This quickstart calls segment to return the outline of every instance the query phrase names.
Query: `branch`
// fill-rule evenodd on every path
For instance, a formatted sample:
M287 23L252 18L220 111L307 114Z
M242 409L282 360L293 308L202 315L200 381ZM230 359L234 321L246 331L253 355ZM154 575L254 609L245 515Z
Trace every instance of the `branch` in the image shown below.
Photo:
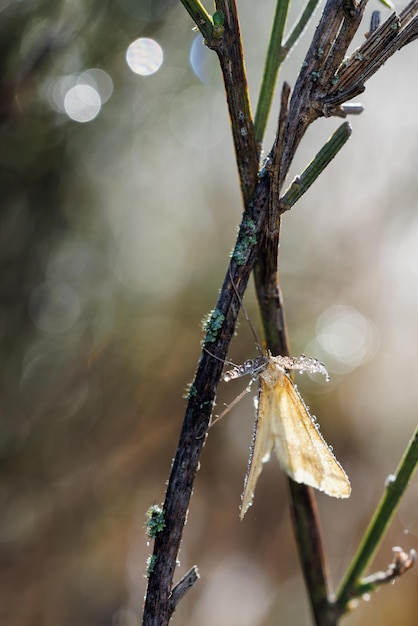
M270 202L271 181L266 169L257 180L258 155L249 100L235 0L216 0L217 11L211 20L197 0L182 1L206 38L207 45L216 51L222 68L245 210L236 244L216 306L207 325L207 332L197 371L189 392L186 412L163 506L164 522L156 535L144 611L143 626L167 626L178 599L188 588L188 584L172 587L178 552L193 486L207 432L222 368L234 330L239 308L253 266L266 343L273 354L289 354L280 289L277 280L277 256L279 224L267 236L266 225ZM281 120L287 120L279 134L283 141L276 145L273 159L279 180L274 181L274 201L279 202L278 215L287 207L280 204L279 193L301 139L310 123L322 115L347 115L347 110L341 106L350 95L353 81L347 83L348 92L338 92L332 80L337 75L343 77L343 57L359 25L367 0L328 0L311 46L295 86L288 109L281 116ZM310 488L290 482L293 513L300 557L317 624L329 625L335 623L337 611L346 607L344 592L340 597L342 604L337 606L328 600L328 579L314 500ZM397 40L398 49L416 37L416 22L412 19L417 11L418 0L414 0L400 15L401 35ZM373 67L384 62L385 55L376 56ZM355 86L361 77L355 75ZM375 32L369 37L375 41Z
M218 301L207 326L207 332L196 375L189 389L187 408L169 480L163 507L164 523L160 525L161 530L156 535L152 560L153 569L149 573L143 620L143 626L167 626L174 608L171 598L173 577L187 512L200 457L206 437L217 388L230 342L233 335L241 301L258 251L258 246L264 235L269 187L269 177L264 175L259 183L253 201L244 213L236 244Z
M321 149L300 176L296 177L280 200L280 212L282 213L291 209L292 207L311 186L345 144L351 135L352 130L347 121L336 130L331 137Z
M407 554L401 547L397 546L392 548L393 555L393 561L389 565L386 571L380 571L362 579L358 584L356 588L356 596L361 597L365 594L376 590L381 584L393 583L400 577L404 575L410 569L415 566L417 558L417 553L413 548Z
M259 159L259 150L256 142L250 102L238 19L236 5L234 0L216 0L217 13L223 16L223 31L221 36L206 42L207 46L215 51L218 57L222 72L226 94L236 157L244 206L248 206L253 196L256 185Z
M256 142L247 82L239 24L235 0L215 0L217 10L211 18L198 0L181 0L202 34L206 46L217 54L220 64L225 88L234 146L244 207L248 205L253 196L256 185L259 160L259 149Z
M280 150L280 157L273 150L273 157L280 179L274 183L280 189L292 163L297 148L309 125L319 117L333 114L345 117L352 109L340 106L354 94L342 93L337 101L331 104L327 99L335 82L334 78L343 61L344 56L360 24L368 0L348 0L344 2L337 0L328 0L294 88L287 115L287 127L282 145L276 145L274 150ZM319 522L312 490L303 485L296 485L289 479L293 520L301 564L316 624L333 626L337 621L341 606L335 606L328 596L328 572L322 546ZM283 304L277 274L277 247L279 235L274 239L266 237L256 263L255 270L256 291L260 309L264 335L268 349L274 354L289 355L289 347L284 320ZM415 11L414 2L404 12L403 24L408 21ZM412 33L409 29L398 44L411 40ZM303 183L307 184L310 175L315 176L315 167ZM280 213L286 208L286 204L281 202ZM372 33L371 38L375 39L376 35Z
M284 43L283 40L283 32L288 11L289 0L282 1L278 0L271 33L260 90L254 124L257 143L261 145L264 137L264 133L274 94L277 79L280 67L296 44L299 38L302 34L311 18L320 0L308 0L305 7L297 19Z
M171 593L169 611L173 613L177 605L190 588L195 584L200 577L196 566L193 566L183 577L177 584L173 589Z
M355 0L350 0L346 3L339 0L328 0L297 79L290 103L288 127L286 135L286 143L282 151L282 165L281 172L284 179L288 172L297 148L309 125L318 118L330 114L330 110L322 102L331 85L329 77L335 74L360 24L367 0L360 0L358 4ZM352 11L347 10L347 6L352 7Z
M336 622L336 611L329 601L329 575L321 533L321 528L316 501L312 488L299 484L288 478L292 519L299 556L316 626L333 626Z
M377 508L376 512L365 533L361 544L348 569L337 595L335 603L341 613L346 610L350 600L364 593L364 582L359 579L371 560L387 528L397 509L399 503L418 464L418 430L417 428L394 475L389 476L386 482L386 489ZM379 581L366 580L366 586Z
M327 95L323 98L324 112L327 116L332 113L340 104L364 91L366 81L377 72L392 55L404 46L418 37L418 19L416 15L418 11L418 0L414 0L398 15L394 12L381 26L371 33L364 43L347 59L343 62L332 78L332 85Z
M277 2L272 27L268 49L266 54L265 63L255 117L255 132L257 143L261 146L268 117L271 106L280 65L284 60L287 54L280 54L284 49L282 45L282 41L290 0L286 0Z
M213 31L213 23L211 18L204 7L199 0L180 0L189 14L190 15L202 34L203 38L210 40L214 36Z

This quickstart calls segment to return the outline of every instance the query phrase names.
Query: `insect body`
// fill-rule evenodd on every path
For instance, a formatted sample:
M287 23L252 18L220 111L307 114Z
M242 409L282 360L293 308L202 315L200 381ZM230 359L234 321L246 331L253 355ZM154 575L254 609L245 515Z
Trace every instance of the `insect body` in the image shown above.
M247 474L245 481L240 515L242 519L252 502L257 481L262 469L263 463L269 460L273 448L283 470L295 481L315 488L333 497L344 498L350 495L351 489L348 477L319 431L318 425L310 413L295 385L286 372L289 369L322 373L328 376L325 367L316 359L303 356L295 358L269 355L257 357L224 373L224 380L228 381L248 374L259 380L258 402L256 419Z

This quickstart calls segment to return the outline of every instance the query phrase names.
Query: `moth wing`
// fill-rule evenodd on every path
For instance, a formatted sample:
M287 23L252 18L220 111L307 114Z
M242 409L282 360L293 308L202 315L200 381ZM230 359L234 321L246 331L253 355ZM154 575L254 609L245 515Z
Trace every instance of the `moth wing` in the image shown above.
M244 483L244 488L240 513L240 517L242 520L246 512L251 505L253 500L256 484L259 476L262 470L263 463L269 460L271 452L275 443L275 437L271 428L272 424L270 417L272 410L273 394L262 378L259 379L258 403L255 423L254 427L247 472Z
M272 398L268 404L270 411L268 415L264 415L264 419L270 423L269 431L274 438L274 450L282 468L293 480L313 487L333 497L344 498L350 496L351 488L347 475L331 451L318 429L318 425L313 420L301 396L288 376L284 374L274 387L271 394Z

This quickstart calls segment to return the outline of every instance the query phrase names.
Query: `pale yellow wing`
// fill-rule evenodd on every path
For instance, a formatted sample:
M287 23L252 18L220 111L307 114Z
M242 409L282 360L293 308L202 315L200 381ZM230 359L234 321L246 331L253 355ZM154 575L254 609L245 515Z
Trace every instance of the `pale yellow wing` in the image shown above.
M245 481L240 516L242 520L252 502L257 481L262 469L263 463L267 461L273 448L283 470L296 482L306 484L335 497L344 498L350 495L351 489L348 477L328 446L318 429L318 424L314 421L296 388L287 375L283 373L277 377L272 387L260 376L257 414L247 474Z
M240 514L241 520L252 503L257 480L262 470L262 466L264 462L268 461L275 442L272 430L272 422L269 418L272 411L273 394L268 392L269 389L263 379L259 378L258 406L249 459L247 473L244 484L244 491L242 495L242 502Z
M348 477L319 431L319 425L314 421L296 388L285 373L272 389L266 386L266 391L273 395L273 401L269 402L270 411L269 418L271 422L270 430L274 438L274 449L282 469L295 481L311 486L333 497L344 498L350 496L351 488Z

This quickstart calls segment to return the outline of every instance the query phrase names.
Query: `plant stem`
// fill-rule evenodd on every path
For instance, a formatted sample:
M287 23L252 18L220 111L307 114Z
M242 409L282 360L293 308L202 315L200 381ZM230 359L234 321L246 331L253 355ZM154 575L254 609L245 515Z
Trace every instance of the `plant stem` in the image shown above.
M320 1L321 0L308 0L308 1L304 9L298 18L289 35L285 41L283 46L283 50L282 54L287 55L292 49L303 32L306 27L316 8Z
M187 11L197 25L205 40L211 39L213 34L213 24L210 16L204 7L199 0L180 0Z
M308 0L307 4L294 25L287 39L283 43L283 34L288 11L289 0L282 1L278 0L271 34L257 107L254 124L257 143L261 145L264 138L265 129L273 98L276 83L280 67L294 46L306 27L314 11L320 0Z
M385 491L360 545L350 565L338 591L335 603L341 613L346 612L349 601L358 595L356 588L364 571L370 562L391 520L414 472L418 463L418 428L414 434L396 471L395 475L388 477Z
M334 626L337 622L337 613L328 598L328 585L329 575L324 553L321 535L321 530L315 497L312 489L301 484L296 483L289 478L290 498L292 516L299 554L302 564L302 568L316 626Z
M203 446L205 442L217 389L230 342L233 336L240 305L256 256L259 243L264 236L269 185L268 177L260 179L253 201L244 213L236 244L222 288L207 328L206 338L195 377L189 391L188 403L176 452L169 479L163 508L164 524L156 535L152 558L153 566L149 576L143 618L143 626L167 626L175 607L172 600L173 577L190 500Z
M289 188L280 199L281 212L290 210L293 206L310 187L329 164L339 151L345 144L351 135L351 127L347 121L336 130L328 141L324 145L304 171L292 183Z
M226 93L236 159L239 175L244 207L248 206L253 196L256 185L259 160L259 150L256 143L250 101L238 18L235 0L216 0L216 8L224 14L224 33L222 37L206 44L217 53L221 68Z
M261 146L276 84L279 68L285 56L281 55L283 34L286 22L290 0L277 0L276 7L265 64L256 112L254 124L256 141Z
M279 194L298 145L308 126L322 115L345 115L340 106L351 93L363 87L363 79L356 74L343 76L347 89L342 93L331 93L331 100L325 102L334 78L347 48L359 25L367 0L328 0L305 62L299 75L288 107L281 117L283 130L273 149L273 161L278 178L273 185L268 175L262 174L257 179L259 148L255 139L235 0L216 0L217 15L215 24L198 0L181 0L206 39L206 44L218 54L224 79L243 199L245 208L238 238L216 307L209 322L205 342L194 381L190 389L187 408L156 534L144 611L143 626L166 626L175 608L175 603L198 577L194 570L173 589L173 577L192 490L209 423L224 360L233 334L241 300L253 266L265 340L273 354L289 355L283 307L277 273L280 218L272 231L266 232L269 205L273 189L276 216L288 206L280 202ZM418 431L399 468L394 482L389 485L378 510L342 585L336 603L328 600L328 578L315 502L310 488L290 482L294 524L303 571L317 626L335 626L338 615L346 610L349 599L355 595L358 578L370 560L418 461ZM390 54L418 36L417 22L411 18L417 13L418 0L413 0L401 16L402 33L391 45ZM326 164L330 152L328 147L305 172L303 190L307 189ZM376 69L389 56L385 53L375 58ZM312 11L317 2L310 1L302 16L306 17L308 9ZM296 201L295 189L291 187L289 204ZM280 14L280 42L283 32L284 16Z

